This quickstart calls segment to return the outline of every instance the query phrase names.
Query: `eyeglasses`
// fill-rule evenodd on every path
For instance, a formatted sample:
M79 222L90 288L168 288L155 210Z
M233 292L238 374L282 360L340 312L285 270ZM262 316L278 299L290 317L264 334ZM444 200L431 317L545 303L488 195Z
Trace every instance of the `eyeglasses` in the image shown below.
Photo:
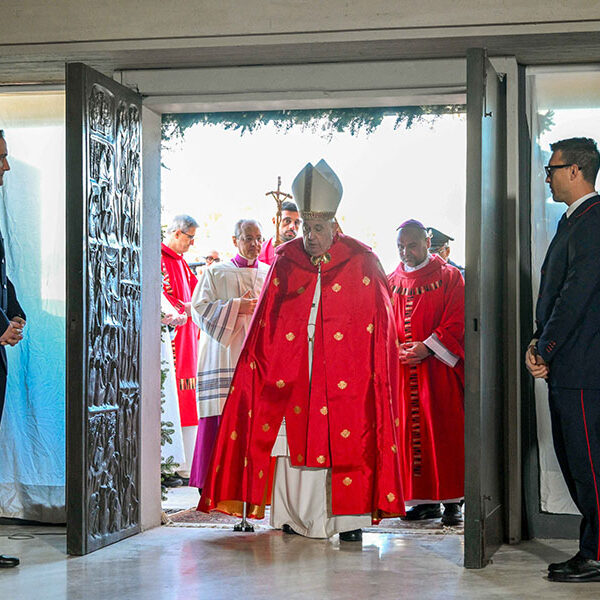
M183 231L180 232L182 233L186 236L191 240L193 240L195 239L195 235L191 235Z
M222 260L218 257L206 256L205 258L206 262L210 263L211 262L219 262Z
M559 169L565 168L573 166L578 166L580 169L579 165L577 165L573 163L569 164L551 165L544 166L544 169L547 177L551 177L554 170Z
M255 242L259 244L263 243L264 239L261 235L261 237L254 238L250 236L241 236L237 238L239 241L243 241L247 243L250 243Z

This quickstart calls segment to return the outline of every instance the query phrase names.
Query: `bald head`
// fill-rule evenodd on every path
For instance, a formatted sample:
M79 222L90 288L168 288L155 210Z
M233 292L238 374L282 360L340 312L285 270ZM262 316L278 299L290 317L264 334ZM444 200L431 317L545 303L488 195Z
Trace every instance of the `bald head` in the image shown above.
M398 235L397 244L401 261L407 266L414 267L424 262L428 255L428 251L431 244L429 236L424 228L411 224L400 228Z

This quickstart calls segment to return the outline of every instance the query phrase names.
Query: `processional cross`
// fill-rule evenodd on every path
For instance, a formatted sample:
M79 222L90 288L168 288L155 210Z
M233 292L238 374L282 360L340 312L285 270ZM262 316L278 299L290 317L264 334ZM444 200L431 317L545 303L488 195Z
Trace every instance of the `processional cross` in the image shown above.
M275 199L277 206L276 221L275 225L276 229L276 234L274 243L274 247L276 247L282 243L279 230L282 216L282 204L286 199L293 200L293 195L281 191L281 176L278 176L277 185L277 189L266 193L265 196L271 196Z

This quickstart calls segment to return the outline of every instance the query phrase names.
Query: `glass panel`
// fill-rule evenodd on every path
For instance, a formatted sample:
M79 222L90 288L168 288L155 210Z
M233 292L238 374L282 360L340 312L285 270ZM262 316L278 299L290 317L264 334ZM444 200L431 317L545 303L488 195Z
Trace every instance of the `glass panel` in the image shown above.
M64 211L65 185L65 97L63 92L37 92L33 93L0 94L0 129L4 129L9 151L10 172L6 173L0 192L0 229L5 239L8 275L15 286L18 298L27 315L26 333L23 342L7 351L9 373L5 408L0 429L0 516L52 522L65 522L65 399L64 395L65 375L65 215Z
M528 75L529 116L532 139L531 192L533 299L538 297L540 269L548 246L556 231L558 221L566 209L566 205L554 203L542 167L548 163L551 155L550 144L561 139L576 137L590 137L600 141L600 71L587 69L585 72L537 73ZM536 380L535 386L540 469L540 507L543 512L563 514L579 514L565 485L553 448L546 384L541 380Z

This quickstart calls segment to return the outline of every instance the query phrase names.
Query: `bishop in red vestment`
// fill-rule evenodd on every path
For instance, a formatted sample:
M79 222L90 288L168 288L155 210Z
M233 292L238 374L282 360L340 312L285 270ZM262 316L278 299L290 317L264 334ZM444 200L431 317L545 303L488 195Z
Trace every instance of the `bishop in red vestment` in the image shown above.
M242 514L242 501L248 504L248 517L262 518L266 504L271 456L278 456L273 487L272 521L275 512L275 526L311 537L327 537L339 532L341 540L354 541L361 539L360 527L380 519L405 514L400 469L402 415L398 412L397 391L398 349L388 285L378 260L368 247L347 236L336 234L333 219L342 189L334 174L322 160L316 167L308 164L294 183L294 196L303 200L303 237L278 247L236 369L200 504L198 510ZM279 451L273 448L284 437Z
M187 322L177 328L173 342L173 353L181 421L186 459L186 464L180 466L179 473L184 477L188 477L194 450L198 421L196 398L196 384L198 329L191 317L191 300L197 279L182 256L193 245L197 223L193 218L186 215L180 215L175 217L168 229L166 243L161 244L161 267L163 282L163 293L179 313L188 315Z
M400 226L398 241L401 263L389 277L401 351L400 372L400 399L404 416L402 438L404 446L402 451L405 497L418 504L406 514L412 520L442 516L438 502L444 501L445 510L442 523L455 526L462 520L459 502L464 494L464 281L459 270L445 262L439 255L429 255L430 238L422 223L412 220Z

